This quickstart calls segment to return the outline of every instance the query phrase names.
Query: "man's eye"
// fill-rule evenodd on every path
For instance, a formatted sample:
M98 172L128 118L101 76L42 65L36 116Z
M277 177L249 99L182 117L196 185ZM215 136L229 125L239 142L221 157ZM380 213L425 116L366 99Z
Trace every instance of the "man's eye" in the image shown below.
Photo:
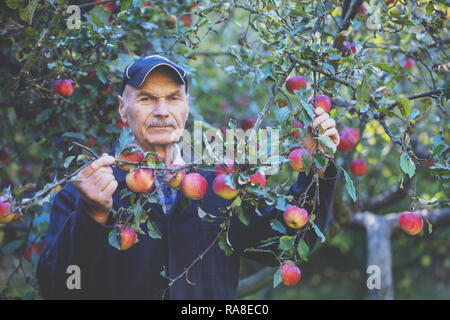
M147 97L145 97L140 100L142 101L147 101L150 99Z
M172 100L179 100L179 97L172 97Z

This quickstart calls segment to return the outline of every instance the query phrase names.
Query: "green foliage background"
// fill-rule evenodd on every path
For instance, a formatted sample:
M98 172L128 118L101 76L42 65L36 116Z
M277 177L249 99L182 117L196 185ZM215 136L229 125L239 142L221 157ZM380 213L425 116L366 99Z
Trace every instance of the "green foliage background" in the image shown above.
M203 1L193 8L194 1L151 1L151 7L140 0L120 1L120 12L112 14L100 5L82 7L81 29L68 29L65 23L70 14L64 12L27 73L20 73L26 61L36 51L36 43L50 27L56 10L67 1L8 0L0 4L0 44L2 64L0 82L1 148L9 150L11 162L0 164L1 188L12 186L17 191L28 182L36 183L36 191L65 174L64 159L80 152L76 148L69 150L72 140L90 144L98 152L109 150L120 133L116 100L124 67L135 59L151 54L162 54L173 58L189 72L190 118L187 127L192 128L193 120L202 120L217 128L226 127L229 119L256 118L294 58L299 60L291 74L302 74L308 81L309 89L298 96L290 95L283 86L278 98L291 100L291 112L285 120L277 106L272 106L262 125L278 127L286 134L291 131L294 120L302 121L301 106L313 93L314 74L311 67L316 67L353 85L354 90L322 74L318 76L319 93L333 97L332 117L338 121L338 128L351 127L360 129L361 140L351 153L337 153L337 163L347 169L352 159L364 156L370 167L364 177L352 177L357 191L356 204L345 192L342 201L354 212L367 207L370 201L390 190L397 190L400 182L404 182L406 193L374 211L379 214L409 210L412 198L416 195L416 208L447 207L449 198L448 123L448 32L449 10L447 1L398 1L390 5L377 1L365 1L366 13L356 15L347 31L341 32L343 4L356 1ZM367 298L365 287L365 238L360 232L345 228L327 247L321 249L304 265L301 284L293 288L276 287L273 298L360 299ZM399 232L393 236L394 278L397 298L450 298L449 227L444 227L412 237ZM35 220L32 234L24 242L16 242L15 254L0 254L0 284L2 288L22 253L26 243L45 236L50 195L30 207L23 221L0 227L0 247L25 236L24 232L31 219ZM12 282L7 297L37 298L32 266L25 261L24 268L29 278L19 277ZM64 98L53 93L52 86L55 79L71 79L76 87L71 97ZM400 164L400 156L405 149L413 160L415 180L406 179ZM342 59L339 49L343 39L356 43L356 54ZM269 186L277 186L289 176L284 168L280 175L269 179ZM253 273L259 266L244 262L241 277ZM403 59L410 55L416 62L411 70L403 69ZM179 18L184 14L193 16L193 24L187 27ZM20 173L22 165L31 165L32 173L28 177ZM380 122L383 118L390 133L401 142L395 144ZM423 166L425 157L435 159L434 167ZM437 91L419 99L406 98L429 91ZM172 15L178 20L172 29L166 19ZM283 147L286 151L296 141L289 137ZM110 82L113 93L101 95ZM68 1L72 4L83 5L91 1ZM88 79L87 72L96 70L96 75ZM321 25L314 25L323 14Z

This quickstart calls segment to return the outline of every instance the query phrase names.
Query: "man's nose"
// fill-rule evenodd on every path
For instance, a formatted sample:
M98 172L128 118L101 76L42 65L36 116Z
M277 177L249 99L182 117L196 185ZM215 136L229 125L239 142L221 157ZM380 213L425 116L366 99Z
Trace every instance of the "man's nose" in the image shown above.
M166 103L165 99L161 98L162 99L158 99L157 103L153 112L154 116L159 117L168 117L169 115L169 111L167 101Z

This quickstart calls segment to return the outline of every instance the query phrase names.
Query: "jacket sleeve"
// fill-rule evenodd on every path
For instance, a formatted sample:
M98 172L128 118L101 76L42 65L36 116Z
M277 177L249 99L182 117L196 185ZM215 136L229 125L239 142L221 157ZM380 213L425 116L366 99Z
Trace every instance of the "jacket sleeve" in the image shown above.
M94 272L96 264L104 251L108 240L109 227L99 223L86 213L86 209L78 191L71 181L55 195L51 208L49 227L46 237L44 249L41 255L37 269L37 276L42 296L46 299L60 299L87 298L93 292L89 285L95 282L90 280L95 276ZM67 268L72 265L78 266L80 271L80 279L81 289L68 289L67 280L74 272L67 272Z
M271 228L270 223L272 219L276 219L281 222L286 229L287 233L291 235L295 234L295 230L286 225L283 218L283 212L272 206L267 206L259 209L261 215L258 215L254 209L249 212L250 223L246 227L235 215L232 219L229 232L229 236L230 242L234 249L246 257L266 265L276 266L278 263L273 254L268 252L244 252L246 248L259 246L261 241L281 234ZM330 208L334 197L337 174L337 170L334 164L330 163L327 168L323 178L319 178L319 202L316 206L314 214L316 215L315 223L322 232L326 232L331 212ZM289 195L299 196L305 192L313 178L312 173L307 176L304 172L300 172L295 183L291 187L289 191ZM304 238L309 247L311 252L319 239L314 230L310 229L306 233ZM315 183L308 191L308 198L313 198L315 191ZM278 246L278 242L271 246L265 247L265 249L276 250ZM312 206L305 203L304 207L311 215Z

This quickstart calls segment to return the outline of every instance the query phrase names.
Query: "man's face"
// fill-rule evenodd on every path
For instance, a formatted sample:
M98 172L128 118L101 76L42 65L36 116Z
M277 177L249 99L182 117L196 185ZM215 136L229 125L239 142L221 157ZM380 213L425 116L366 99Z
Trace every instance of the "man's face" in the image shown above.
M189 95L185 95L185 89L183 84L180 85L164 68L157 67L147 76L142 86L137 89L127 84L124 90L123 95L118 97L119 101L119 111L123 122L127 122L135 137L137 143L145 149L149 149L149 145L166 145L178 142L182 134L189 111Z

